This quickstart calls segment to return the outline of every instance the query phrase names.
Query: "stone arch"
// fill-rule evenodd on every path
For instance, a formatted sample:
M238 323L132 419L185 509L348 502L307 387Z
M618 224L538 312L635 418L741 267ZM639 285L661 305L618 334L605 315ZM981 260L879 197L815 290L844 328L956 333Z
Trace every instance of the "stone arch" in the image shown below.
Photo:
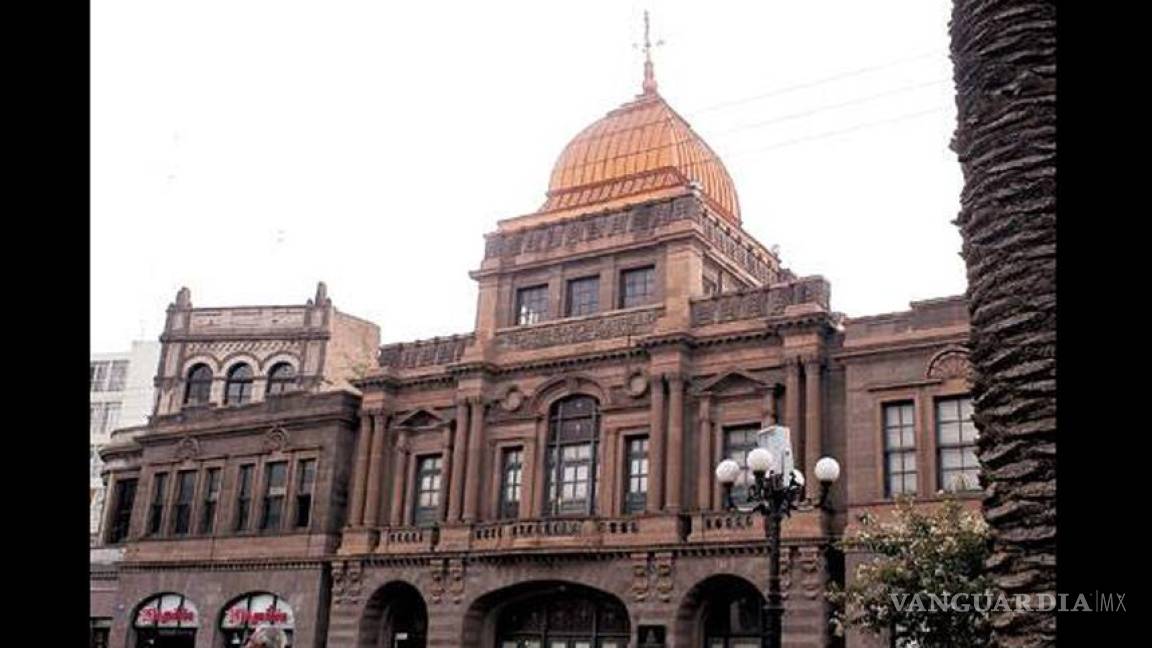
M258 376L266 376L272 367L282 362L290 364L293 368L298 376L301 374L301 362L297 354L287 351L277 351L266 357L263 362L256 366Z
M403 648L426 648L428 621L427 605L419 589L410 583L402 580L392 580L377 588L367 600L360 619L356 644L357 648L392 648L397 645ZM401 635L407 635L407 639L402 639L402 643L396 643Z
M940 379L963 378L971 381L972 369L969 357L969 351L965 346L951 345L933 355L926 365L925 377L929 379Z
M698 582L686 592L677 609L673 630L675 637L675 646L704 646L709 626L731 625L728 621L735 619L748 625L760 625L751 623L753 619L745 619L746 614L756 614L760 623L764 622L759 616L766 600L761 590L749 580L741 576L727 573L719 573L710 576ZM709 623L709 618L721 608L734 606L743 614L728 615L725 623ZM737 633L750 627L729 628ZM751 636L763 631L758 628L753 632L746 633ZM748 605L740 605L741 600L746 600Z
M596 646L612 646L611 641L616 640L618 648L624 648L629 645L633 624L628 607L622 599L608 591L573 581L561 580L535 580L515 583L489 591L473 600L465 613L458 645L464 648L476 648L499 645L500 633L510 631L509 624L540 626L525 620L535 614L539 621L546 624L555 620L545 618L547 610L569 610L569 617L579 617L579 607L595 615L600 641ZM575 606L568 604L569 601L584 604ZM549 632L546 626L540 632Z
M197 365L203 364L209 367L212 371L214 379L219 379L223 376L221 365L217 358L209 354L203 353L197 353L184 360L179 377L181 383L185 382L191 369Z
M262 366L256 356L246 351L237 351L226 355L220 361L221 375L226 377L228 372L239 363L247 363L252 369L255 378L262 375Z
M579 394L583 394L595 397L602 407L608 404L608 392L594 379L584 374L568 374L553 378L540 385L534 392L529 402L530 410L541 416L547 416L549 409L554 402L564 397Z

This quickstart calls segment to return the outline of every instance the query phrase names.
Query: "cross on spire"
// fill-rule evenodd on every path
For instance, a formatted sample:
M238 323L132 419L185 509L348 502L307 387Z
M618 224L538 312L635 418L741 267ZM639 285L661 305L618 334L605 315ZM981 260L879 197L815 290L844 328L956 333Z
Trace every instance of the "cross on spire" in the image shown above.
M649 13L646 9L644 12L644 39L642 48L645 56L644 69L644 80L642 85L643 95L655 94L657 89L657 84L654 75L654 70L651 55L652 47L663 45L663 40L658 40L654 45L651 41L650 36L650 22Z

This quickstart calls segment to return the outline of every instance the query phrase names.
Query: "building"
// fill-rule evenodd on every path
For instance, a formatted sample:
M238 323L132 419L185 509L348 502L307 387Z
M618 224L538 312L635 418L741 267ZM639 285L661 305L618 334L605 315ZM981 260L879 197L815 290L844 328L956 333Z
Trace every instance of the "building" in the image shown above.
M102 465L98 450L109 442L113 430L120 426L142 426L154 409L153 394L153 380L159 359L160 343L152 341L135 341L127 353L98 353L90 355L90 500L91 504L90 533L95 537L98 533L104 491L101 473Z
M487 235L482 261L471 275L479 287L475 328L460 335L378 346L376 327L334 310L323 286L304 307L193 308L187 289L171 304L163 337L156 413L149 423L103 451L111 492L103 541L124 548L111 646L232 646L255 624L275 624L289 631L296 648L417 647L581 648L758 646L767 563L762 519L725 510L712 470L722 457L742 459L762 427L775 421L790 426L798 465L808 473L823 454L840 458L845 470L826 510L806 504L783 525L784 632L788 646L834 646L823 590L861 556L842 556L833 545L858 513L891 507L893 495L913 491L930 501L941 488L963 487L975 468L967 395L966 311L959 297L915 303L906 311L852 319L832 310L829 283L818 275L798 276L743 229L737 193L721 161L659 94L649 60L640 94L579 133L558 157L543 206L533 213L503 220ZM870 645L866 637L849 637L848 646Z

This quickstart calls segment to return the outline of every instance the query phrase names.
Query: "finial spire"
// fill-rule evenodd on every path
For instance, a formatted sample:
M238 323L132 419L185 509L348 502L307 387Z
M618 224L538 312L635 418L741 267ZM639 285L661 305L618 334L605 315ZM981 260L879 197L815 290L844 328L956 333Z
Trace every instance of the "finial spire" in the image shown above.
M654 46L650 39L650 24L649 13L646 9L644 12L644 37L643 48L645 56L644 69L644 80L642 86L643 94L647 95L656 93L657 87L651 55L652 48L663 44L662 40L657 41Z

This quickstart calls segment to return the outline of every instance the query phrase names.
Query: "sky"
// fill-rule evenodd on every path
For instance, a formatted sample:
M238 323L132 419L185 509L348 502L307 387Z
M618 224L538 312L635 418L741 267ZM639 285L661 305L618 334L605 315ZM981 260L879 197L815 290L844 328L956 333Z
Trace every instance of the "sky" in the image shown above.
M552 166L563 148L580 130L641 91L643 10L650 9L655 70L660 92L722 158L737 187L745 230L769 247L778 246L783 263L799 275L822 274L832 283L832 307L852 317L907 309L910 301L960 294L966 287L956 217L963 177L949 142L956 122L947 29L951 0L775 0L711 2L635 0L440 2L245 0L101 0L91 6L91 348L95 353L127 349L133 339L156 339L178 288L188 286L196 307L303 304L323 279L336 308L379 324L383 343L469 332L475 322L476 284L468 275L483 259L484 234L495 230L497 220L534 212L542 204Z

